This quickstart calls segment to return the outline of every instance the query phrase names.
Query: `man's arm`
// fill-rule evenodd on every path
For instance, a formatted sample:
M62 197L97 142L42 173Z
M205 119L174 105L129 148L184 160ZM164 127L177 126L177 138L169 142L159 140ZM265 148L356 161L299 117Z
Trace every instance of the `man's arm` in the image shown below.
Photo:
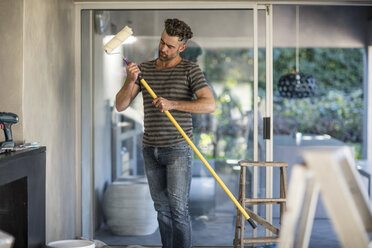
M212 91L209 87L204 87L195 92L197 99L190 101L178 101L168 100L164 98L160 97L154 99L153 104L161 111L171 110L175 110L199 114L210 113L214 112L216 108L215 101Z
M127 77L123 86L117 94L116 97L116 107L117 111L121 112L128 108L131 103L135 97L136 97L140 90L140 86L135 83L137 78L140 71L138 67L135 63L130 63L126 68L127 73Z

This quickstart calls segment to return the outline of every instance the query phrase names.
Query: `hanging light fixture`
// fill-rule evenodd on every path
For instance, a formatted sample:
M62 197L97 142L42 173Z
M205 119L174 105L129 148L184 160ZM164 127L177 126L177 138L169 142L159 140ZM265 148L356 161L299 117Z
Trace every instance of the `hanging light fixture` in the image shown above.
M315 78L311 75L302 73L299 72L299 7L297 4L296 9L296 73L292 73L281 76L278 83L278 87L279 93L281 97L292 98L301 98L310 97L315 95L316 87L316 82Z

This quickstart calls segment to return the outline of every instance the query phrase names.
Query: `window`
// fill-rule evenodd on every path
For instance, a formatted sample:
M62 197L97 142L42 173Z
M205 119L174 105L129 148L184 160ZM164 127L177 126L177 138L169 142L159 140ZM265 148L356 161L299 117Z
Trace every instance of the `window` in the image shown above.
M298 99L294 98L284 98L279 95L277 84L274 84L274 91L276 92L274 100L274 116L275 120L274 133L278 135L289 135L293 136L296 132L300 132L303 136L315 135L319 136L324 135L329 135L324 137L330 141L334 139L352 146L354 149L356 159L362 159L363 155L363 83L364 51L360 48L308 48L304 49L300 49L300 71L313 75L317 82L316 94L311 97ZM274 51L274 81L278 82L280 77L284 74L290 73L295 71L295 54L294 49L288 48L276 48Z

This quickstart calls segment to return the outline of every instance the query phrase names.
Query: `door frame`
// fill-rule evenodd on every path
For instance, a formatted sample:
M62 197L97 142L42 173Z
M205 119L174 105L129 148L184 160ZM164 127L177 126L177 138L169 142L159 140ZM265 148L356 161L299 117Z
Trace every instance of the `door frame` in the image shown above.
M94 167L93 150L94 146L93 141L93 111L89 120L83 120L82 115L82 84L81 29L82 22L81 17L82 10L112 10L116 9L135 10L162 10L171 9L175 10L190 9L190 5L194 9L252 9L254 14L253 18L254 32L254 76L253 121L253 156L254 160L258 160L258 119L258 41L257 37L258 33L258 10L266 10L266 52L266 74L266 113L265 117L270 117L270 138L265 140L266 146L266 160L271 162L273 154L272 149L273 145L272 136L273 138L272 112L273 106L272 89L273 89L272 74L272 5L267 3L253 2L230 1L226 2L216 1L163 1L135 2L131 1L111 2L81 2L75 1L75 8L75 105L76 133L75 140L77 151L75 164L76 176L76 215L75 226L77 231L82 231L77 235L92 239L94 235ZM266 174L266 197L272 197L272 170L267 169ZM87 140L82 138L82 129L89 129ZM271 209L269 206L266 211L267 215L266 217L271 219ZM258 172L254 173L254 181L258 182ZM90 72L93 73L93 64L90 62ZM257 195L257 185L254 185L254 191ZM90 76L91 86L94 77ZM84 156L89 159L84 159L82 155L84 150ZM87 100L92 102L92 96ZM92 58L92 51L90 55Z

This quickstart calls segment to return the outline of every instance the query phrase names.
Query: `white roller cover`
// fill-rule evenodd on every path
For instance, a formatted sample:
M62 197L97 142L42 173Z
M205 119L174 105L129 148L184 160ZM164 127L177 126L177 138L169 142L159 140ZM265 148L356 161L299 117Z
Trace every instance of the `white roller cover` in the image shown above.
M133 34L131 27L125 26L122 30L113 37L104 47L104 49L107 54L111 54L114 49L116 48L123 42Z

